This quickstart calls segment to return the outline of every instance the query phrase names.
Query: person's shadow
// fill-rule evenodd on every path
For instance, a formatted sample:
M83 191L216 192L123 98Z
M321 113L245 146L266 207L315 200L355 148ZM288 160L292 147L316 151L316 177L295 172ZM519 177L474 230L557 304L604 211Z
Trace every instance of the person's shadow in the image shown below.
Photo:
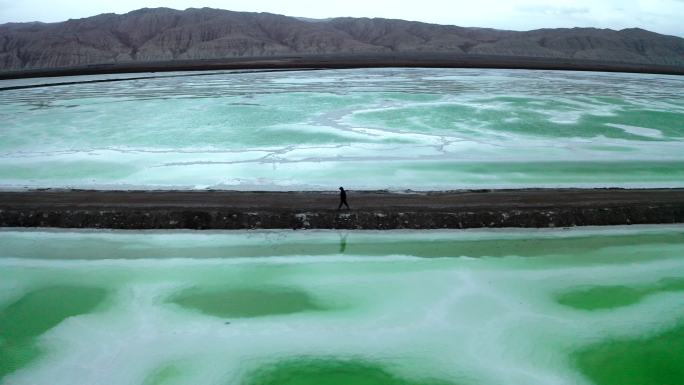
M340 240L340 245L339 254L344 254L345 251L347 246L347 234L343 234L345 235L341 235Z

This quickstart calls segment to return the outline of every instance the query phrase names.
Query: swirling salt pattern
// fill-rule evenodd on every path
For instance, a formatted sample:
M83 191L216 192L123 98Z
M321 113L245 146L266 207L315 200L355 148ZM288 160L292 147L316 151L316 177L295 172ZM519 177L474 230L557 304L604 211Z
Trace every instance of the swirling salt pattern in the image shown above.
M435 189L498 187L600 186L605 187L684 186L680 173L684 160L684 80L675 76L534 71L447 69L366 69L359 70L193 73L181 73L105 83L89 83L0 91L0 188L49 187L127 188L329 189L343 183L354 188ZM632 162L655 163L652 172L640 170ZM35 79L4 84L12 86L35 83ZM534 170L529 165L549 164Z

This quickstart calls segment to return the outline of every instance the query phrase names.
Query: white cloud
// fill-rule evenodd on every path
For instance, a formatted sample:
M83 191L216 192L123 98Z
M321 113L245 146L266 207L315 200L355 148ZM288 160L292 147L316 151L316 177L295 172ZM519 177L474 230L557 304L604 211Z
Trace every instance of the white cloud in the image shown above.
M527 12L534 14L540 14L554 16L568 16L581 15L589 13L590 11L588 7L574 7L566 6L544 5L539 5L528 4L518 7L518 11Z

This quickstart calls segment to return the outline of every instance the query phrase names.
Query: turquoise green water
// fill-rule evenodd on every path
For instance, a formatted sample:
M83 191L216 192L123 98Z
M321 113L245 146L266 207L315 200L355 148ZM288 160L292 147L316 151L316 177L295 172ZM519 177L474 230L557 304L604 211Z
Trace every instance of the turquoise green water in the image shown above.
M99 84L84 84L0 91L0 188L43 187L237 189L245 190L334 189L342 184L352 189L407 189L422 190L497 187L684 187L684 78L672 76L534 71L439 69L368 69L354 70L210 74L199 76L172 76ZM36 80L0 81L0 87L32 83Z
M372 232L236 232L0 231L0 384L205 384L268 385L356 384L371 385L566 384L570 385L681 384L684 371L684 226L646 226L546 230L410 231Z
M36 341L38 337L70 317L88 313L104 299L105 294L104 289L73 286L53 286L35 290L23 296L18 300L3 308L0 314L0 378L17 370L40 356L41 350Z
M208 289L192 288L179 293L171 297L168 301L186 308L197 310L205 314L221 317L238 318L256 317L269 315L290 314L323 309L315 304L311 296L307 292L286 288L261 287L254 285L257 287ZM225 300L230 297L230 301Z

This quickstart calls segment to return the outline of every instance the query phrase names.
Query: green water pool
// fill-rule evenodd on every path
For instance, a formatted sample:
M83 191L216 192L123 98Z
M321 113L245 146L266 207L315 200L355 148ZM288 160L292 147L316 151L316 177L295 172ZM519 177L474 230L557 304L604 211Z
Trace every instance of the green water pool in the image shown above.
M0 384L128 384L343 385L593 384L680 385L684 375L684 226L641 226L544 230L410 231L350 231L168 232L0 230Z

